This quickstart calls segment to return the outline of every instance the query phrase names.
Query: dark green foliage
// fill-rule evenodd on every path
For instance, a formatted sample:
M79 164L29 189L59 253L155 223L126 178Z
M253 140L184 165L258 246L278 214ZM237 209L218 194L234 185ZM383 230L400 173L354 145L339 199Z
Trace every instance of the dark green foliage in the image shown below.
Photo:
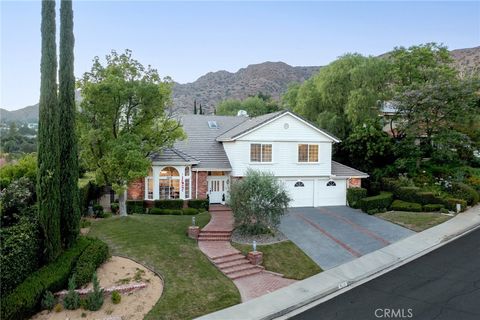
M75 275L74 275L69 279L68 284L68 292L66 296L64 297L63 301L63 305L65 309L70 310L75 310L79 308L80 306L80 298L79 294L75 290L76 285L75 284Z
M374 208L376 209L371 209L367 211L367 214L372 215L379 213L386 212L386 208L382 208L378 209Z
M371 210L374 209L379 210L383 210L390 207L391 204L393 200L393 196L392 193L388 192L383 192L378 195L361 199L358 203L359 206L362 210L363 211L367 213Z
M115 289L112 293L111 298L113 304L119 304L121 301L121 294L116 290Z
M23 218L20 222L10 227L2 227L0 230L0 244L1 248L0 265L0 282L2 297L10 292L34 271L38 269L40 262L41 241L39 237L38 223L30 221Z
M80 222L80 227L82 228L86 228L91 226L91 222L90 221L83 218L82 218Z
M416 195L416 201L414 201L423 205L432 204L443 204L444 202L444 200L432 192L418 192Z
M75 277L77 287L80 287L86 284L91 280L91 276L100 265L108 259L110 255L108 246L102 241L98 239L92 239L90 244L84 251L79 258L73 273Z
M5 165L0 168L0 182L1 180L0 189L2 190L10 185L12 182L21 178L25 178L32 182L30 183L35 183L37 179L37 159L36 154L28 154L23 157L14 163L10 163Z
M258 235L273 234L272 230L269 228L265 226L259 224L249 225L244 224L238 227L238 229L239 233L245 235Z
M428 212L433 212L440 211L446 207L442 204L425 204L427 205L423 205L423 211Z
M401 200L394 200L392 204L391 203L391 208L392 210L401 211L420 212L422 211L422 205L417 203L403 201Z
M47 290L45 293L41 302L42 309L51 310L53 309L56 303L56 300L52 292Z
M452 211L456 212L456 204L460 204L461 206L461 211L463 211L465 210L467 206L467 202L466 201L462 199L451 198L447 198L444 200L444 204L447 209Z
M93 311L97 311L98 310L102 307L104 300L103 293L103 289L101 289L97 278L96 272L94 272L92 277L93 287L93 292L89 293L86 298L85 303L87 310Z
M441 213L448 214L449 212L450 211L446 208L441 208L440 211Z
M49 262L55 260L62 251L60 228L60 172L59 139L59 117L57 95L57 71L55 11L55 1L43 0L42 5L42 14L41 31L42 39L41 62L41 77L39 111L38 146L37 194L40 223L45 250L44 259Z
M154 205L156 208L165 209L182 209L184 205L184 200L180 199L176 199L174 200L155 200Z
M7 227L13 225L18 222L21 217L25 217L31 220L37 221L38 211L33 207L35 200L34 183L25 177L23 177L10 183L0 194L1 212L1 223L2 227Z
M182 211L182 215L195 215L199 213L199 210L192 208L183 208Z
M66 249L72 246L79 234L80 208L79 204L78 175L79 171L75 116L76 112L75 93L74 60L73 10L72 9L72 0L62 0L60 10L60 19L59 86L59 95L58 100L59 112L60 158L60 183L62 190L60 201L60 220L62 243Z
M93 212L95 217L98 218L102 218L104 213L104 211L103 206L99 205L100 204L96 204L94 205L93 206Z
M420 192L420 188L416 187L398 187L394 192L394 196L398 199L403 201L412 202L416 202L417 200L417 193Z
M195 200L188 200L188 207L190 208L201 209L207 211L208 211L209 206L209 202L208 199L199 199Z
M479 194L475 189L468 185L463 183L453 183L451 188L451 192L450 193L455 197L462 199L466 201L468 205L474 205L479 202L480 195Z
M32 273L18 286L8 295L2 295L1 302L1 311L0 318L3 320L13 320L27 318L37 312L42 298L46 290L54 292L64 289L66 287L69 276L78 258L86 247L90 244L90 240L86 238L80 237L74 246L64 252L53 262Z
M144 201L138 200L128 200L130 201L126 201L127 211L128 214L144 214L145 212Z
M88 208L91 204L91 202L96 201L100 195L100 188L92 181L86 181L88 182L81 183L79 187L79 202L80 210L82 215L85 216L88 214Z
M367 190L363 188L348 188L347 191L347 200L350 207L354 208L358 208L357 204L359 200L366 197L367 195Z
M183 213L183 211L179 209L164 209L156 208L153 208L149 209L149 214L158 215L182 215Z
M119 204L114 202L115 203L111 203L111 212L114 214L118 214L119 210Z

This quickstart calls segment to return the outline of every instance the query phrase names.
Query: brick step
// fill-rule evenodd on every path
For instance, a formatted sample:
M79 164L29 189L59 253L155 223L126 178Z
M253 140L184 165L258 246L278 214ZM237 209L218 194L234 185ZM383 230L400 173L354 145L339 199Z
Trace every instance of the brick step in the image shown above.
M243 258L238 258L238 259L230 261L220 263L216 263L216 266L221 269L229 268L230 267L237 266L245 264L250 264L250 263L247 259Z
M259 267L255 267L254 269L250 269L237 272L226 275L233 280L257 274L263 272L264 269Z
M228 275L231 274L242 271L244 271L257 268L257 266L253 265L249 263L250 264L243 264L222 269L220 270L224 273Z
M230 241L230 237L223 237L217 236L219 237L205 236L199 236L198 240L201 241Z
M216 264L224 263L227 262L231 262L236 260L245 259L245 258L246 257L239 253L234 253L226 255L212 258L213 262Z
M202 231L204 230L200 231L200 235L212 235L214 236L218 235L225 236L229 236L231 235L231 231Z

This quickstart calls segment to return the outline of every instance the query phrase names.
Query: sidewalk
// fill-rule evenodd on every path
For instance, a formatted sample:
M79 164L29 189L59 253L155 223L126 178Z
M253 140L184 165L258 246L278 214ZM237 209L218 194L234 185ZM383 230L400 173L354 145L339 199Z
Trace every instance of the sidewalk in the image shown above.
M197 319L206 320L220 320L273 319L281 317L293 311L309 304L313 304L318 300L328 300L329 295L337 294L376 277L424 255L433 250L453 240L457 237L480 226L480 205L477 205L442 224L399 241L393 244L361 257L357 259L293 284L287 287L274 292L238 305L203 316Z

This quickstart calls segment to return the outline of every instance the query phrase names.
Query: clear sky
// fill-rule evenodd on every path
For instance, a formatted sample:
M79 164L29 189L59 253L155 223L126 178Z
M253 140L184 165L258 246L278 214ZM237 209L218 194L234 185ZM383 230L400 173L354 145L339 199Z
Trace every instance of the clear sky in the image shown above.
M88 71L94 56L103 56L113 49L121 51L127 48L131 49L135 58L145 65L149 64L157 68L162 76L171 76L176 82L191 82L209 71L227 70L233 72L247 65L267 61L283 61L292 65L325 65L344 53L357 52L367 55L377 55L390 50L396 46L407 46L428 42L444 43L451 49L480 46L480 2L319 2L234 2L96 1L74 1L75 45L75 73L77 77ZM36 103L39 97L40 27L41 1L1 1L1 92L0 107L12 110Z

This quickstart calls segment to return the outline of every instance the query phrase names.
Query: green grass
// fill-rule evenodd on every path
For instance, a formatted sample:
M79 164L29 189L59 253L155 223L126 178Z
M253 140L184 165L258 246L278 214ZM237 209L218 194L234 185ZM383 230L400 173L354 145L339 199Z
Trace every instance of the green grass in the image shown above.
M216 269L198 248L196 242L186 236L187 229L191 222L191 216L132 215L124 218L117 217L93 222L89 236L97 236L108 243L114 255L119 254L130 257L153 268L164 277L164 290L162 296L153 308L144 319L189 319L237 304L241 302L239 293L233 282ZM197 225L204 226L210 219L209 213L203 213L196 216Z
M323 270L316 264L302 251L291 241L285 241L279 243L268 245L258 245L257 250L263 252L263 262L262 264L267 270L283 274L287 278L301 280L309 277L321 272ZM232 245L246 255L250 250L251 252L253 246L234 243Z
M419 232L442 223L450 219L451 217L439 213L425 212L413 212L393 211L382 213L375 214L376 216L397 224L405 227L414 231Z

